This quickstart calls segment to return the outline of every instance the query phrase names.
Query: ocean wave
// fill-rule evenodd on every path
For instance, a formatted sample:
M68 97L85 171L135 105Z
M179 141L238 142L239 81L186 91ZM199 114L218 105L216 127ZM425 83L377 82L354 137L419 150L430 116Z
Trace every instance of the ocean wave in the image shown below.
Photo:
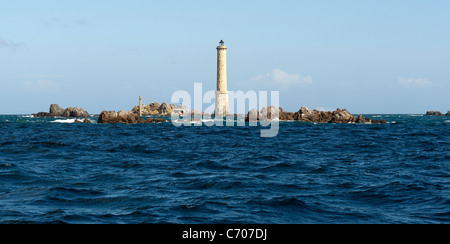
M52 123L76 123L78 122L79 123L83 121L79 119L56 119L58 120L50 121Z
M200 120L195 120L191 121L185 120L174 120L171 122L179 124L188 123L193 124L208 123L212 123L210 122L214 123L216 121L213 119L204 119Z
M76 118L24 118L4 115L0 117L0 185L4 191L0 193L0 223L28 221L43 223L139 223L294 223L450 223L448 206L450 198L441 192L446 190L450 172L446 164L450 159L448 151L449 137L445 134L450 118L400 115L381 116L391 122L391 126L332 124L316 124L303 122L281 123L278 137L269 139L260 137L259 127L194 126L178 128L167 122L164 126L124 126L120 124L104 126L78 126L59 123L74 123ZM5 123L5 118L15 123Z

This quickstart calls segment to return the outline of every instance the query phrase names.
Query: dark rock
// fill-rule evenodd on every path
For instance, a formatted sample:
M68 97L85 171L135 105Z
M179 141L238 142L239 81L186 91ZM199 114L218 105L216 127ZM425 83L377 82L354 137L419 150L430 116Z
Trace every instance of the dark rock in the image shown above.
M278 116L280 121L294 120L306 122L323 123L370 123L377 124L388 123L384 120L374 120L364 117L360 114L357 119L349 112L345 109L339 109L339 108L334 111L320 111L316 109L312 110L304 106L300 108L298 112L293 113L284 111L281 107L270 106L268 107L264 107L260 112L255 109L250 110L247 114L245 120L247 122L252 122L268 120L274 120Z
M70 117L75 117L79 118L90 117L89 113L82 108L76 107L74 107L70 114Z
M374 120L367 118L366 118L361 115L360 114L356 120L356 123L363 123L380 124L385 124L387 123L386 120Z
M371 120L371 123L374 124L385 124L388 122L385 120Z
M283 108L279 107L278 108L274 106L267 106L269 107L265 107L259 112L258 110L254 109L250 110L247 114L245 118L246 123L247 122L253 122L261 120L262 121L267 121L276 120L276 119L284 121L289 120L294 120L294 113L292 112L288 112L283 110Z
M251 109L253 110L250 110L247 114L245 121L248 122L255 122L259 120L260 119L259 115L259 111L255 109Z
M40 112L36 114L33 114L34 117L44 118L47 117L51 117L53 116L49 113L44 112Z
M446 116L450 116L450 109L446 114Z
M167 121L163 118L146 118L148 119L144 122L147 123L160 123L165 122Z
M91 117L89 113L82 108L76 107L73 108L71 107L65 109L61 108L58 104L51 104L49 109L49 113L41 112L33 115L36 117L69 117L82 118Z
M293 112L289 112L285 111L280 107L279 108L279 120L285 121L294 120L294 114Z
M51 104L50 107L49 112L54 116L59 117L63 116L64 110L65 109L59 108L61 107L57 104Z
M294 120L304 121L311 120L307 117L313 112L308 108L304 106L302 106L299 111L294 113ZM307 121L310 122L312 121Z
M302 106L298 112L294 113L294 119L297 120L306 122L325 123L331 123L333 119L333 112L325 111L319 111L315 108L312 112L308 107ZM340 115L341 110L340 109L336 110L336 114L338 114L339 118L335 119L337 123L337 121L342 121L341 114Z
M97 122L100 123L124 123L129 124L144 123L145 121L143 118L136 114L130 111L121 111L117 112L113 111L102 111L102 112L99 117Z
M70 117L71 115L71 111L74 109L71 107L67 108L64 110L64 111L62 116L65 117Z
M442 113L438 111L427 111L425 115L428 116L442 116Z
M259 119L262 121L268 121L273 120L278 118L279 120L279 115L280 111L279 108L278 108L274 106L271 106L267 107L263 107L259 116Z
M293 114L294 120L302 121L306 122L325 123L378 123L388 123L384 120L373 120L364 117L360 115L356 118L349 112L345 109L339 109L339 108L334 111L321 111L315 110L311 111L308 107L301 107L299 111Z
M360 114L356 120L356 123L372 123L372 120L368 118L363 117L361 114Z
M332 118L332 112L319 111L315 109L312 111L308 108L304 106L303 105L298 112L294 113L294 119L297 120L306 122L327 123L331 122Z
M167 116L174 112L175 106L174 104L170 104L163 102L164 103L160 104L157 102L153 102L148 105L142 105L142 116ZM139 106L134 106L132 110L133 113L139 114Z
M160 104L157 102L153 102L148 105L151 111L152 110L159 110L159 109L161 105L162 104Z
M332 112L332 116L331 123L352 123L356 122L356 118L350 113L345 109L342 110L338 109Z
M173 111L171 106L168 104L164 102L163 102L159 108L159 110L157 111L159 111L161 115L166 115L172 113L172 111Z

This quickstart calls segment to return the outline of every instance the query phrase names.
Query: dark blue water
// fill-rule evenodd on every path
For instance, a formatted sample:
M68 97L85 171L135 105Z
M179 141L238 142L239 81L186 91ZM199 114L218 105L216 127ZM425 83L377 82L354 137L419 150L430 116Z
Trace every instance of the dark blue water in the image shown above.
M175 127L171 123L131 125L111 124L51 123L56 119L42 119L5 115L0 117L0 223L265 223L450 223L450 117L432 117L405 115L379 115L372 118L385 119L391 123L378 125L362 124L317 124L294 122L281 122L278 136L274 138L260 138L261 127Z

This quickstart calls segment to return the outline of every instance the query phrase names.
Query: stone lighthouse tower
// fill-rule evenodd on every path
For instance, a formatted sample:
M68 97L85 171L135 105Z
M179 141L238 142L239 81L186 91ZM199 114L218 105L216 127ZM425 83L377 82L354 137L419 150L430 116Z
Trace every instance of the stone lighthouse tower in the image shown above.
M215 96L215 117L224 117L228 114L229 108L228 102L227 79L227 73L226 54L227 48L224 43L222 39L219 44L216 49L217 49L217 88Z

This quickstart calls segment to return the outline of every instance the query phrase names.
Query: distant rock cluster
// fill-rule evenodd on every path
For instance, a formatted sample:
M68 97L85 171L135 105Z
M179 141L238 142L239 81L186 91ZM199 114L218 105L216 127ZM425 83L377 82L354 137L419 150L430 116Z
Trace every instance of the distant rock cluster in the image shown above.
M89 113L82 108L76 107L70 107L65 109L61 108L58 104L52 104L51 103L48 114L47 112L40 112L36 114L32 114L36 117L41 117L39 118L46 117L58 117L77 118L87 118L91 117Z
M168 104L164 102L161 105L157 102L153 102L148 105L143 105L142 112L142 116L165 116L170 115L173 111L176 105L172 104ZM139 114L139 106L135 106L132 110L133 113Z
M384 120L374 120L364 117L360 115L356 118L349 112L345 109L338 109L334 111L320 111L315 109L311 110L304 106L300 108L300 110L294 113L285 111L280 107L271 106L265 107L260 112L255 109L249 111L246 117L246 122L264 121L271 120L274 118L278 117L280 121L292 120L297 121L320 123L371 123L373 124L388 123Z
M267 121L271 121L277 118L281 121L296 121L320 123L370 123L374 124L387 123L385 120L374 120L361 116L355 117L345 109L337 109L334 111L320 111L316 109L312 110L304 106L300 108L297 112L290 112L284 111L281 107L271 106L267 106L260 111L253 109L248 112L247 115L233 115L236 117L245 116L245 122ZM102 111L98 119L97 123L123 123L127 124L150 123L155 123L166 122L165 118L149 118L145 119L139 115L139 107L135 106L132 111ZM33 115L36 117L60 117L83 118L90 118L89 113L82 108L76 107L71 107L64 109L57 104L51 104L49 112L41 112ZM154 102L143 107L142 116L167 116L174 112L175 105L171 104ZM193 120L199 120L198 116L206 114L200 111L191 111L190 114L194 115ZM440 112L430 111L426 115L442 115ZM75 122L82 122L89 123L92 121L86 120L78 120ZM446 115L450 116L450 111Z
M450 109L445 115L438 111L427 111L425 115L428 116L450 116Z
M166 120L162 118L149 118L146 120L134 112L132 111L118 111L120 112L112 111L102 111L100 115L99 116L97 123L123 123L127 124L148 123L153 123L166 122Z

